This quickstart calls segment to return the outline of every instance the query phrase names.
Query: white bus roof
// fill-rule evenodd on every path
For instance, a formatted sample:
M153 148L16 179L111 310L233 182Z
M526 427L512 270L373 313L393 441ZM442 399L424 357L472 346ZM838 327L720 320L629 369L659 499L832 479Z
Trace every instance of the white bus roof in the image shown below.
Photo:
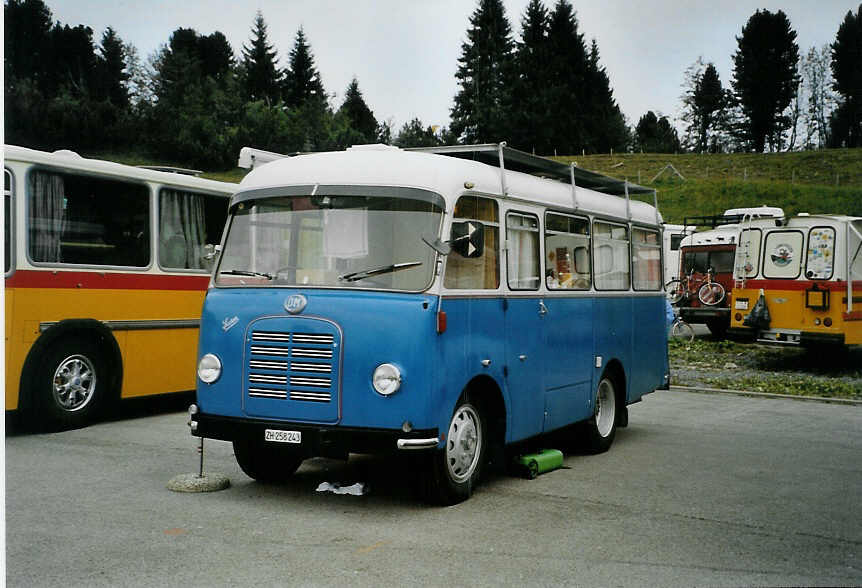
M392 186L424 189L440 194L445 199L447 208L451 210L458 196L466 192L502 195L501 169L485 163L433 153L403 150L390 147L368 146L336 152L314 153L282 158L254 168L240 183L240 192L278 188L291 185L327 185ZM562 210L573 210L572 185L560 181L537 177L522 172L505 169L506 197ZM653 225L661 224L661 217L654 206L637 200L630 200L628 206L625 198L601 193L578 185L577 189L577 211L626 219L630 209L632 221Z
M757 207L745 207L728 209L724 211L724 216L737 216L748 215L756 218L761 217L783 218L785 214L782 208L778 207L771 207L764 205Z
M238 184L206 179L179 173L160 171L102 160L84 158L71 151L64 150L51 153L12 145L4 145L3 160L48 166L84 172L96 173L103 176L154 182L162 184L224 194L233 194L238 188Z

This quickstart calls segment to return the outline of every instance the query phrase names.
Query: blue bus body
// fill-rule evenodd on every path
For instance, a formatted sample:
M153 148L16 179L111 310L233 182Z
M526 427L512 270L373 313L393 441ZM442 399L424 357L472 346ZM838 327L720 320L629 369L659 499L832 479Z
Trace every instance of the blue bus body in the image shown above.
M343 288L274 283L277 273L225 271L227 249L221 254L222 284L217 271L203 307L198 355L218 364L216 372L201 371L191 423L194 435L234 441L242 468L263 480L284 457L294 470L304 457L415 450L440 458L435 481L442 502L453 503L469 496L481 463L460 471L456 461L485 460L491 443L510 444L577 423L597 420L602 391L610 381L614 404L611 426L625 426L625 407L668 383L664 292L660 291L661 269L649 289L596 290L595 285L576 291L558 290L532 280L531 291L509 289L505 263L490 287L460 290L445 285L446 255L430 250L433 265L423 263L430 284L412 291L374 287ZM283 246L320 239L318 227L305 219L283 230ZM397 374L396 393L380 392L375 381L378 367L384 363ZM626 219L626 235L639 226L660 246L660 227ZM445 194L441 236L445 239L453 219L450 196ZM581 211L584 227L601 217L620 222L613 212L603 216ZM445 167L450 157L411 154ZM302 223L314 225L314 237L295 236ZM570 211L542 203L534 208L536 220L547 210ZM408 273L419 261L376 273ZM534 242L542 236L550 243L546 225L536 224ZM328 271L316 260L304 279ZM289 204L297 219L311 205ZM288 281L298 282L303 270L290 267ZM347 285L354 273L343 273L337 278ZM506 240L498 250L511 253L513 245ZM496 199L506 212L505 197L497 193ZM541 248L548 258L551 246Z

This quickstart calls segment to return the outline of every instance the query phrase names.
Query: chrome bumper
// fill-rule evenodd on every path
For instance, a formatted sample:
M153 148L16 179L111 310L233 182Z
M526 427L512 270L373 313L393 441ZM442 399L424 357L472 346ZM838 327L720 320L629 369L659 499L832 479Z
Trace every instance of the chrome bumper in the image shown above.
M418 439L397 439L396 445L398 449L405 450L413 450L428 449L436 447L439 442L439 438L435 437L436 438Z

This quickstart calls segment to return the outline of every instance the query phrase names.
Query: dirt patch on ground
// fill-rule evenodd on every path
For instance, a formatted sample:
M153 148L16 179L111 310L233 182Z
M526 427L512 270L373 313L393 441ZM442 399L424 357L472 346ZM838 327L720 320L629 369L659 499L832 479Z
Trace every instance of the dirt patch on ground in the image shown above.
M707 338L698 338L690 344L672 340L668 343L671 373L671 384L676 385L835 398L862 399L862 349L842 347L816 348L802 348L780 347Z

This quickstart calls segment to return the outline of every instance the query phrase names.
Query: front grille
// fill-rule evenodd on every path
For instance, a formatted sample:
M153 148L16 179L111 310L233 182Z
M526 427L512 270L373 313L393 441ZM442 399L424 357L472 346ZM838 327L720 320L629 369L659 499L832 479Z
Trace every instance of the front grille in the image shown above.
M336 398L337 382L337 338L335 334L266 330L252 331L247 354L247 391L250 398L282 400L317 403L330 403Z

